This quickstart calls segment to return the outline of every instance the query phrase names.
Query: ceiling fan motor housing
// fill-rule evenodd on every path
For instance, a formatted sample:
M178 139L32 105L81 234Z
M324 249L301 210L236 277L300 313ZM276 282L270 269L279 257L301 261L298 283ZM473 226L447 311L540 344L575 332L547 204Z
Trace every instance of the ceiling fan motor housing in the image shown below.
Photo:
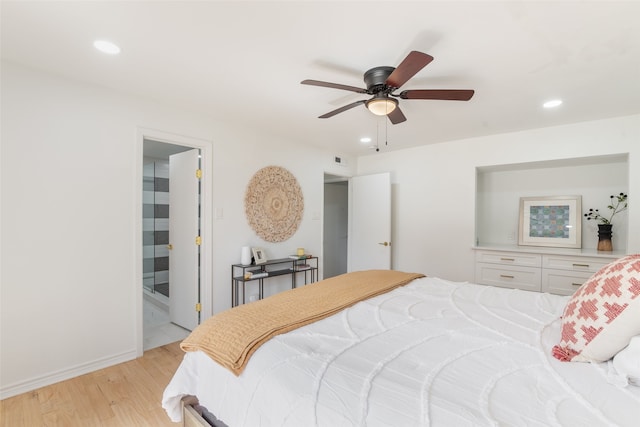
M391 92L390 88L387 87L386 82L388 78L395 69L394 67L384 66L379 66L371 69L365 72L364 77L364 81L367 86L368 93L372 94L376 94L383 91Z

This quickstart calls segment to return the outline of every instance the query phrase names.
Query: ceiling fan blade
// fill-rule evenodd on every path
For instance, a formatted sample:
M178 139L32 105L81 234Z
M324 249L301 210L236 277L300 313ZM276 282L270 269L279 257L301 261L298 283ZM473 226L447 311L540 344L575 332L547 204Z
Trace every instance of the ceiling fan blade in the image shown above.
M399 106L395 106L397 107L390 113L387 116L392 123L393 125L403 122L407 120L403 113L400 109Z
M315 80L302 80L301 84L318 86L338 89L350 91L360 93L367 93L366 89L356 87L352 86L333 83Z
M344 106L320 116L317 118L329 118L335 115L353 108L366 102L365 100L361 100Z
M469 101L474 94L474 90L446 90L434 89L432 90L408 90L401 92L398 96L402 99L444 100L448 100Z
M386 80L386 85L395 88L399 88L418 72L432 61L434 58L427 54L417 51L411 51Z

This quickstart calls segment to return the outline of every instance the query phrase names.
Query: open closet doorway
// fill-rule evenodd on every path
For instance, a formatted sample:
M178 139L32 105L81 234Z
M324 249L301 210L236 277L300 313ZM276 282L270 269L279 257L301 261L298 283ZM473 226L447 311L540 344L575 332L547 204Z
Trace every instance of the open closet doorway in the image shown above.
M324 279L336 276L347 272L348 240L348 200L349 196L348 183L348 178L329 174L324 174L323 239L323 277Z
M181 295L171 295L170 288L175 288L170 279L173 275L169 265L176 269L175 261L170 260L171 237L170 228L175 228L175 224L169 225L172 221L170 205L172 203L171 193L182 192L179 187L183 184L172 175L172 158L180 153L199 152L191 147L160 142L144 138L143 145L143 277L142 281L143 301L143 351L183 339L190 333L184 327L173 322L175 315L172 311L193 311L193 304L188 303L188 307L176 307L176 301L185 306L181 299ZM180 217L181 222L192 222ZM192 266L187 266L186 270L193 270Z

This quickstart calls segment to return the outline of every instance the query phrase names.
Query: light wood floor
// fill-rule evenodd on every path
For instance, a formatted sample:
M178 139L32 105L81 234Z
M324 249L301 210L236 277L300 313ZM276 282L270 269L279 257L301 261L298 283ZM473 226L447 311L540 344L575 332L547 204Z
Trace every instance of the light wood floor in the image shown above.
M171 422L161 406L162 393L182 359L184 355L177 342L147 351L143 357L124 363L0 401L0 426L5 427L39 427L62 426L66 427L115 426L119 427L150 426L175 426L180 425Z

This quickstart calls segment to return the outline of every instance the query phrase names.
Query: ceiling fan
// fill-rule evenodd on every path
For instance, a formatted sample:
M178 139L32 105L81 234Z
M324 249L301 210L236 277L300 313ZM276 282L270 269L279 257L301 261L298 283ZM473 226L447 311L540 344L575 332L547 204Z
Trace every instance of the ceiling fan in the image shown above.
M474 90L432 89L405 90L399 93L393 93L398 89L434 59L432 56L418 51L411 51L397 67L381 66L373 68L364 73L364 81L366 85L366 89L353 86L339 84L315 80L303 80L301 84L326 87L350 91L364 94L373 95L370 99L357 101L334 110L318 117L321 118L328 118L363 104L374 114L382 116L386 115L393 124L397 124L406 121L406 118L400 109L396 98L405 99L438 100L449 100L468 101L474 95Z

